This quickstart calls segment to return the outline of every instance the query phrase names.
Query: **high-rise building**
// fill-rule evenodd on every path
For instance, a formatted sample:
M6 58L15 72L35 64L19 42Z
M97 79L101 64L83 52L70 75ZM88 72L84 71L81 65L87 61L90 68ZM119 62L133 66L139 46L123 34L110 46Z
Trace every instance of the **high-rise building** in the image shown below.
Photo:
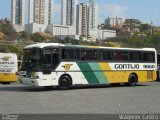
M90 1L86 3L82 3L78 5L77 6L77 34L82 35L89 36L91 33L91 31L95 31L96 32L98 28L98 6L95 2L94 0L90 0Z
M53 24L54 20L54 16L53 18L54 14L53 16L54 12L54 1L53 0L49 0L49 1L48 5L49 3L48 10L48 24Z
M77 6L77 34L82 35L88 36L89 32L89 23L88 25L89 22L89 18L88 20L89 16L88 18L89 14L89 7L87 3L82 3L78 5Z
M62 9L61 12L62 10L61 23L63 25L76 26L76 20L77 14L76 16L77 10L77 8L78 0L62 0L62 7L61 5Z
M25 13L25 0L12 0L11 3L11 21L13 25L22 25L22 27L25 23L25 17L24 19Z
M117 17L109 17L105 20L105 24L107 27L116 28L122 28L122 27L124 23L124 19L116 16Z
M88 2L89 6L89 28L92 30L97 30L98 26L98 3L97 5L95 0L89 0L89 4Z
M44 25L53 24L53 9L54 11L53 6L53 0L29 0L29 23L46 24Z

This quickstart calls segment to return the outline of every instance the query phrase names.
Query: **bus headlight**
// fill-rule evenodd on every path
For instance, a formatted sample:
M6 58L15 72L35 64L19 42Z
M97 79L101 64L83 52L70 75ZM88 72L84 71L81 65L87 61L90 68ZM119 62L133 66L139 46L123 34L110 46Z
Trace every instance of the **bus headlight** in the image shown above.
M36 77L36 73L34 72L33 72L30 74L32 75L30 76L35 78Z

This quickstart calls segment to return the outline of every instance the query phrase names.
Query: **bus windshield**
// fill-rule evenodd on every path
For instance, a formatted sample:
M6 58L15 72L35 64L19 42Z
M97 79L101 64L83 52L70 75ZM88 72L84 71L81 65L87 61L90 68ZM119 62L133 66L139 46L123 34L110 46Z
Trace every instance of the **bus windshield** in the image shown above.
M41 53L41 49L33 48L35 49L32 49L24 50L24 54L23 61L22 70L29 71L41 71L42 67Z

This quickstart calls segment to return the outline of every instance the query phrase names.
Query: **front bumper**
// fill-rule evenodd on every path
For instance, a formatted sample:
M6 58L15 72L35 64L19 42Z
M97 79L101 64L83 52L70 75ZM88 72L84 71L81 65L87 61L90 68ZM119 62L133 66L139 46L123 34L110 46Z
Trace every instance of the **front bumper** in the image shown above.
M26 85L37 86L41 86L40 83L40 79L36 79L28 78L19 78L20 83Z

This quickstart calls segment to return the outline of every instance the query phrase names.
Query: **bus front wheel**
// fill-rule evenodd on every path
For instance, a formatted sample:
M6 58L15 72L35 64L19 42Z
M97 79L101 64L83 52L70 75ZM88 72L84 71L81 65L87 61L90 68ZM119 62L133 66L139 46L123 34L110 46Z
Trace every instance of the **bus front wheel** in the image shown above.
M129 77L127 85L130 86L136 86L138 81L138 76L137 78L136 74L131 74Z
M61 90L64 90L69 89L69 88L72 84L72 80L70 76L66 75L62 75L59 80L59 84L58 88Z

